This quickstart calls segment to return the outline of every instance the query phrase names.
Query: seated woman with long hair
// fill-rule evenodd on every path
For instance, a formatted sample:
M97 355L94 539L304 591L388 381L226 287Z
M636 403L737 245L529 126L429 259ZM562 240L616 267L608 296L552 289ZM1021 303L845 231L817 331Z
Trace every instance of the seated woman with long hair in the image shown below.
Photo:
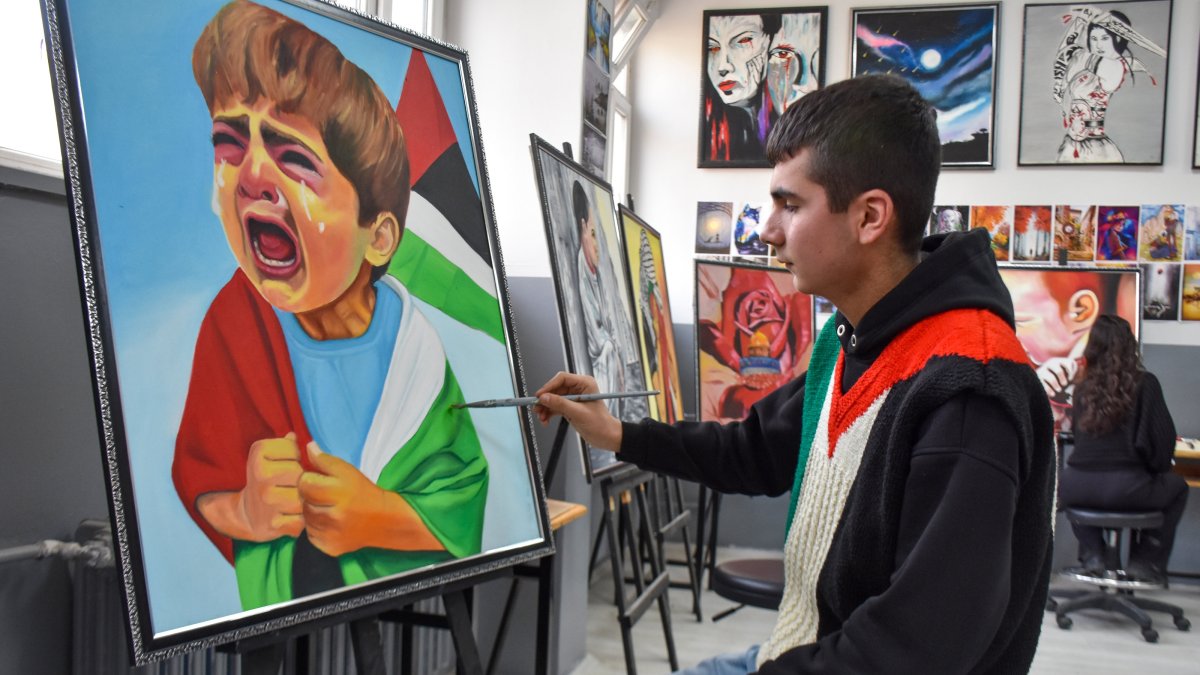
M1137 578L1162 581L1187 498L1187 485L1183 477L1170 471L1177 433L1157 378L1143 368L1135 338L1127 321L1114 315L1101 315L1092 327L1084 353L1085 365L1075 388L1073 413L1075 442L1060 478L1060 500L1064 506L1120 511L1164 511L1164 523L1160 529L1139 531L1131 543L1127 572ZM1103 570L1106 544L1099 528L1073 525L1082 563L1091 571Z

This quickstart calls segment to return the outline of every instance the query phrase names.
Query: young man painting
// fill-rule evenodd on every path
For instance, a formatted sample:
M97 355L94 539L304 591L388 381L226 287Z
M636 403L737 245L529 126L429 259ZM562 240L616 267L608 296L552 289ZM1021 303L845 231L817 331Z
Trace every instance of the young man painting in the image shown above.
M1013 673L1028 670L1038 640L1050 568L1054 467L1051 415L1045 395L1014 333L1012 304L998 274L986 232L955 233L922 239L941 163L934 111L906 82L886 75L849 79L809 94L787 110L767 143L774 209L762 235L793 275L798 290L828 298L839 310L817 339L807 373L755 404L744 421L735 423L620 423L598 405L563 400L561 394L595 390L591 379L559 373L538 392L543 421L556 414L566 416L589 443L646 468L705 483L719 491L774 495L792 491L793 508L785 541L785 588L775 628L763 643L743 652L701 662L690 673Z

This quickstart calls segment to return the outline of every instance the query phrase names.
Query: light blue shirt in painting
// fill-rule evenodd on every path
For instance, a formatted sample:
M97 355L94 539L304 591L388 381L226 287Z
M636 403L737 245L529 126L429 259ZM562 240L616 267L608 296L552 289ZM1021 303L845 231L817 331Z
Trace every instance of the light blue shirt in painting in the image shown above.
M376 301L373 317L367 331L359 337L333 340L316 340L307 335L293 314L274 309L283 331L295 377L298 394L303 413L313 438L322 450L358 467L366 438L371 426L387 375L403 310L399 296L385 284L375 283Z

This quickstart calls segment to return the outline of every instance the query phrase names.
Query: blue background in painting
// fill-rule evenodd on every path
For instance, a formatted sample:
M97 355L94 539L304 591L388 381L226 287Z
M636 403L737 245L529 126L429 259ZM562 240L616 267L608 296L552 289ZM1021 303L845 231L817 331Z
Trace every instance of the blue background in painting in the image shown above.
M196 38L224 1L174 3L96 0L71 0L69 16L82 97L90 166L105 290L115 347L115 362L128 445L153 630L156 635L241 613L233 570L186 514L169 477L174 445L186 393L195 341L204 312L237 267L211 205L213 182L211 119L191 71L191 55ZM537 514L516 409L485 411L473 417L489 463L492 479L482 548L486 551L539 539ZM394 107L399 98L412 47L293 5L265 0L261 4L296 19L327 38L375 80ZM436 325L467 400L514 396L505 347L419 302L420 309ZM426 53L426 59L444 101L477 190L479 185L463 87L456 62Z

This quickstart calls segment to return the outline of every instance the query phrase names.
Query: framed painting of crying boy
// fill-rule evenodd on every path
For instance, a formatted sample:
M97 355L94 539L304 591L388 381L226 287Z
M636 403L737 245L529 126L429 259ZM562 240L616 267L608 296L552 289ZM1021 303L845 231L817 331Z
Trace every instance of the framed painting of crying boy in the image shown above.
M241 638L489 571L550 552L549 528L528 418L521 408L463 409L467 401L519 396L524 391L464 52L315 0L197 0L181 3L52 0L45 8L100 427L135 658L141 663L179 650Z

